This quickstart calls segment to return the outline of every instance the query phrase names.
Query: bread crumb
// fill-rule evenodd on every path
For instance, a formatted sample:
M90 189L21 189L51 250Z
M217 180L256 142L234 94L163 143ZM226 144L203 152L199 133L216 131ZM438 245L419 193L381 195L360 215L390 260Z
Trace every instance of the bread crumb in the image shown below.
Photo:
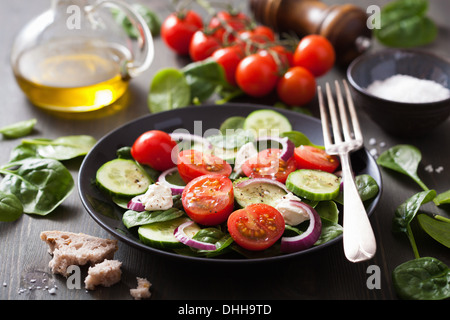
M122 272L120 268L122 264L119 260L105 260L104 261L93 266L88 268L88 275L85 280L85 286L87 290L94 290L96 286L100 285L105 287L109 287L119 282L121 279Z
M118 240L104 239L80 233L76 233L60 231L43 231L40 235L41 240L45 241L49 246L49 250L53 257L49 264L52 272L68 277L67 268L71 265L82 265L89 264L93 265L103 261L106 259L113 259L114 253L118 250L117 241Z
M138 277L137 278L136 277L138 285L136 289L130 289L130 293L132 297L136 300L150 298L151 294L150 290L151 284L147 279Z

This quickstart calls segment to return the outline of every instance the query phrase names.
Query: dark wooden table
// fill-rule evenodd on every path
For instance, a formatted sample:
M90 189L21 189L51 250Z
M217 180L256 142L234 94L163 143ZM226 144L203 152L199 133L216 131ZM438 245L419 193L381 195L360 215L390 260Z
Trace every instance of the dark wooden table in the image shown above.
M39 235L42 230L62 230L87 233L94 236L105 237L111 236L87 214L76 191L53 213L43 218L25 214L16 222L0 222L0 299L13 300L53 299L58 300L131 299L128 289L136 287L136 277L146 277L152 284L152 300L197 300L204 299L237 300L245 299L258 300L342 299L347 300L385 300L398 299L392 284L391 275L396 266L414 257L406 237L394 235L391 231L392 218L396 207L413 194L420 191L414 182L381 168L384 192L371 220L376 236L378 249L375 257L369 261L356 264L346 261L341 242L312 254L276 263L242 266L190 263L183 263L142 252L124 243L119 243L119 249L115 257L123 262L123 274L121 282L109 288L100 288L88 292L84 289L68 289L65 278L50 274L48 263L51 257L47 252L47 245L40 240ZM19 121L34 118L38 120L33 137L55 138L63 135L88 134L98 139L122 124L149 113L146 100L150 82L156 71L164 67L182 67L187 61L177 56L165 46L160 38L155 39L156 57L150 69L131 82L128 107L116 110L111 109L93 118L81 116L58 116L35 107L29 103L15 82L10 65L9 56L12 43L16 34L26 22L50 6L50 0L24 1L2 1L0 12L0 127ZM418 173L426 184L440 192L450 189L449 161L450 157L450 119L426 137L412 139L392 137L380 130L364 113L360 112L366 147L370 149L375 148L380 152L398 143L410 143L422 150L423 158ZM446 1L430 1L430 14L439 26L439 36L435 43L424 48L450 59L450 24L446 15L450 10L450 4ZM433 256L450 265L449 249L431 240L427 235L416 235L421 256ZM0 163L7 163L10 152L20 141L0 139ZM57 286L56 293L50 294L48 290L38 289L29 280L35 278L41 279L44 274L48 277L48 282ZM169 12L166 1L142 1L148 4L164 18ZM337 68L325 76L319 79L319 83L345 77L345 73ZM372 289L370 285L373 265L379 268L379 287ZM442 173L425 171L427 165L445 167ZM374 1L352 1L365 9ZM78 163L74 163L72 172L76 181ZM318 116L318 105L314 103L310 110ZM371 137L376 139L376 145L368 144ZM330 3L345 3L348 1L324 1ZM448 217L448 211L439 211ZM387 1L377 1L380 6Z

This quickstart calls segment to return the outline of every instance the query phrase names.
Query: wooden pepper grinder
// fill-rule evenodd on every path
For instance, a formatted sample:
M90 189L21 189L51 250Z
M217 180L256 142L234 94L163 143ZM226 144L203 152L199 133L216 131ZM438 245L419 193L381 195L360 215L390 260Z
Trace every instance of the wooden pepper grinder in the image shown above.
M319 0L250 0L250 8L253 13L256 20L261 23L271 27L278 32L293 32L302 37L309 34L319 34L326 37L335 47L337 63L342 65L346 65L369 48L371 43L371 31L367 26L367 22L368 16L362 9L354 5L350 4L328 6Z

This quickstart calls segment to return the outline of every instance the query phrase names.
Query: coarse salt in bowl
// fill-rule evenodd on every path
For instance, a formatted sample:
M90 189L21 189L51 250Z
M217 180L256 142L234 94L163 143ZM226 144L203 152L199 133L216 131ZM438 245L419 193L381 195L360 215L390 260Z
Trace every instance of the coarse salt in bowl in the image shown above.
M370 53L364 54L353 61L349 66L347 72L347 78L354 91L356 106L364 109L371 119L387 132L396 136L419 136L424 135L444 122L450 114L450 63L444 59L434 54L417 50L404 50L386 49Z

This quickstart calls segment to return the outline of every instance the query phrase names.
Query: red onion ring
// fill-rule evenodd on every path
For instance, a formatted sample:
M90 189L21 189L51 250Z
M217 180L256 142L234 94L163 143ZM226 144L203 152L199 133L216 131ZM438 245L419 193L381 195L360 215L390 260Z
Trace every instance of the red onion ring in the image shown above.
M316 210L307 204L306 203L293 200L289 200L293 205L298 207L304 210L309 214L310 220L309 225L306 231L300 235L291 237L282 237L281 242L281 246L280 250L285 253L289 253L301 251L312 247L319 238L321 234L322 226L321 218L320 217Z
M184 190L184 186L175 185L171 183L166 180L167 175L171 174L172 173L177 170L177 167L172 167L174 168L167 169L166 171L162 172L160 176L158 178L158 182L170 188L172 192L173 195L177 195L182 194L183 190Z
M145 206L142 202L141 199L141 195L134 197L127 203L127 208L130 210L141 212L141 211L145 211Z
M187 236L185 232L184 231L185 228L193 224L195 222L193 221L188 221L178 226L174 231L174 235L177 240L186 245L200 250L208 250L212 251L217 249L216 248L215 244L208 243L195 240Z

